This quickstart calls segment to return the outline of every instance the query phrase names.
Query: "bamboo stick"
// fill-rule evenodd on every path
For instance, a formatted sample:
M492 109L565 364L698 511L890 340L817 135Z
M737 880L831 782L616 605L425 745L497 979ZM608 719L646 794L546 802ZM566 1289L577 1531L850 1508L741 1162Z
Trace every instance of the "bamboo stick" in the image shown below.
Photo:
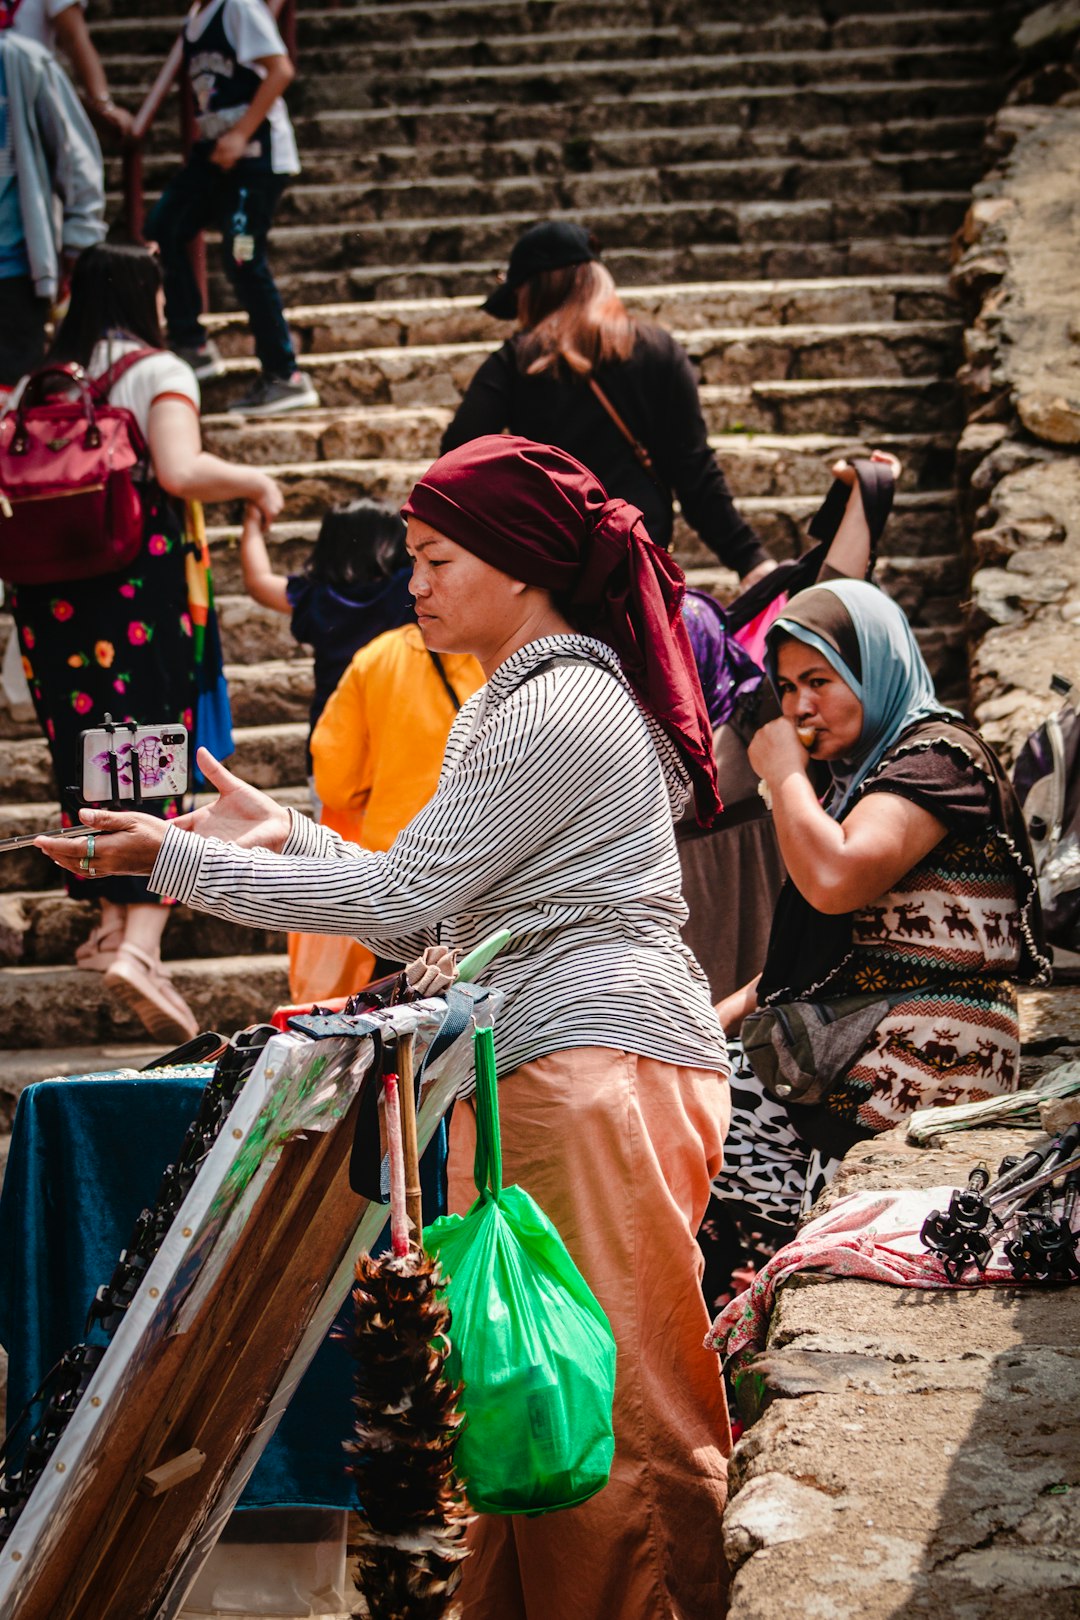
M414 1061L415 1035L399 1036L397 1047L397 1063L405 1172L405 1197L407 1214L413 1228L413 1241L420 1248L422 1233L422 1197L420 1180L414 1081Z

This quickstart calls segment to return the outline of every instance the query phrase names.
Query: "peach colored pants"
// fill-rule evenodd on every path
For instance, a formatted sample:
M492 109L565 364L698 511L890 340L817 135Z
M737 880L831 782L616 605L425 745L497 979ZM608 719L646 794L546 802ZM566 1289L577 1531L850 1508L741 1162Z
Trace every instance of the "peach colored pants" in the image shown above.
M608 1486L582 1506L538 1517L479 1515L470 1532L471 1549L459 1591L463 1620L718 1620L727 1604L720 1541L730 1430L717 1357L702 1347L709 1321L699 1284L704 1263L695 1238L720 1164L729 1111L728 1083L714 1071L683 1068L601 1047L561 1051L520 1067L499 1083L504 1185L521 1184L551 1218L611 1322L617 1345L614 1465ZM468 1101L455 1108L450 1139L449 1207L462 1213L474 1199L475 1112Z

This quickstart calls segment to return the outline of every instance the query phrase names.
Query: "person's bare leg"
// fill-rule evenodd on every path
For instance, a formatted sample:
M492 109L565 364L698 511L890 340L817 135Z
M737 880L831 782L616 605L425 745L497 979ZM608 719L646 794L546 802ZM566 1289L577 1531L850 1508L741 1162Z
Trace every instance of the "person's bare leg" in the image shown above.
M156 904L134 904L125 908L127 913L124 931L124 943L135 946L153 958L160 960L161 940L169 919L170 907Z
M192 1038L199 1030L198 1021L162 966L160 957L161 941L172 908L163 905L135 904L128 907L124 936L115 964L106 974L105 983L110 993L135 1013L152 1036L174 1044Z

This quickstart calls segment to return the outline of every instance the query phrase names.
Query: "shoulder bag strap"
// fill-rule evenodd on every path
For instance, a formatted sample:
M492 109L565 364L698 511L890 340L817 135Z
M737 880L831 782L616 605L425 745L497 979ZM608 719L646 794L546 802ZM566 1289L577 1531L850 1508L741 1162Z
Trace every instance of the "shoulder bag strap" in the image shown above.
M427 647L430 659L456 713L460 711L461 702L447 675L438 653Z
M590 375L588 381L590 389L630 447L635 457L643 469L654 482L667 493L666 487L657 470L648 449L635 436L594 377Z

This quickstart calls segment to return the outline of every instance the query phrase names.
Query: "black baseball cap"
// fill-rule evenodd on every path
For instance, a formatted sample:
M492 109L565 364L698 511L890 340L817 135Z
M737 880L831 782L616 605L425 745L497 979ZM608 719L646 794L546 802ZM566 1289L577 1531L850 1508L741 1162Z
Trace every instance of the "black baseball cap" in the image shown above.
M533 226L522 234L512 249L505 278L483 303L483 311L503 320L513 319L517 311L517 290L539 272L567 267L600 259L590 233L582 226L567 220L550 220Z

